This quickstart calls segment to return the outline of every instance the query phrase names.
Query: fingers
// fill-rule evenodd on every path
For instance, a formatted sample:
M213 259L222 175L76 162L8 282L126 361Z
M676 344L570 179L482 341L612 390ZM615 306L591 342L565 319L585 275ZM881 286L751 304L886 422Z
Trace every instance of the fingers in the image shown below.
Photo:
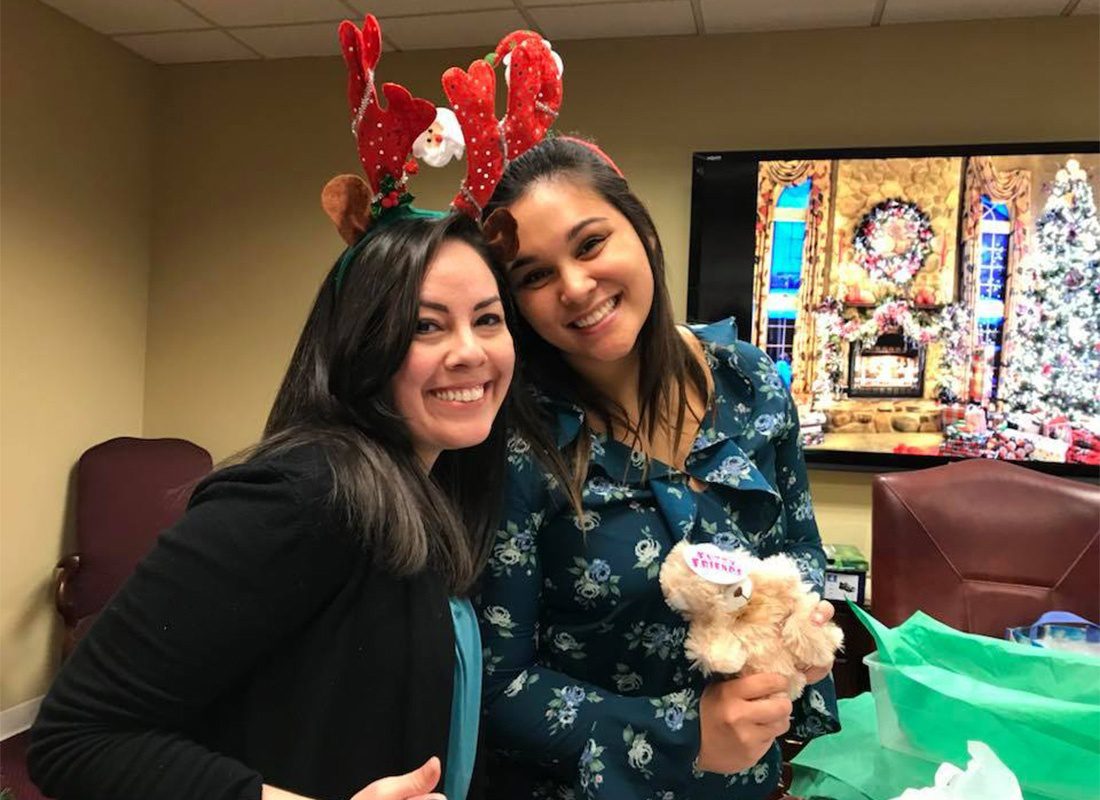
M819 602L811 614L811 621L818 625L824 625L833 618L835 609L831 602L823 600Z
M438 757L432 756L418 769L397 779L408 778L407 790L411 796L419 793L429 792L438 785L441 775L441 763Z
M731 691L744 700L756 700L766 698L776 694L786 692L788 688L788 680L783 676L773 673L758 673L751 675L734 679L726 683Z
M727 724L736 725L743 722L755 725L772 724L790 718L792 706L788 691L788 682L786 678L772 673L760 673L708 686L708 692L715 692L718 705L722 710L721 715Z
M406 774L384 778L372 783L356 796L352 800L416 800L420 798L446 798L438 794L425 794L435 788L441 777L441 765L439 759L433 756L419 768Z
M766 672L711 684L705 689L700 705L701 744L698 762L702 770L728 773L741 771L755 763L773 746L774 740L788 730L792 707L785 677Z
M789 721L792 711L792 704L788 694L783 694L764 699L753 701L746 703L742 712L743 719L756 725L772 725L776 723Z

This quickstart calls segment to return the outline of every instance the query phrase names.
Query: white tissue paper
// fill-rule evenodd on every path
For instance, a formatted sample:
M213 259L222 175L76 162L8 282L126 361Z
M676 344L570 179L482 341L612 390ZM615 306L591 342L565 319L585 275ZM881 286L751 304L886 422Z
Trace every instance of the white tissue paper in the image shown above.
M998 758L988 745L979 741L969 741L968 751L971 758L965 771L950 763L943 763L936 772L933 786L919 789L909 789L893 800L1022 800L1022 793L1016 777Z

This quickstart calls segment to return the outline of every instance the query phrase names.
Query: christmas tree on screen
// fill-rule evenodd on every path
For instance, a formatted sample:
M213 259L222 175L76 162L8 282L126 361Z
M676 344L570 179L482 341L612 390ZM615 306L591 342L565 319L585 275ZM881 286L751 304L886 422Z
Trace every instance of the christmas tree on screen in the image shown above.
M1035 412L1047 419L1064 414L1076 422L1100 414L1100 229L1094 195L1086 174L1073 158L1057 173L1042 214L1036 223L1036 248L1030 270L1026 271L1022 296L1016 307L1018 321L1012 371L1014 380L1006 393L1009 405L1017 410Z

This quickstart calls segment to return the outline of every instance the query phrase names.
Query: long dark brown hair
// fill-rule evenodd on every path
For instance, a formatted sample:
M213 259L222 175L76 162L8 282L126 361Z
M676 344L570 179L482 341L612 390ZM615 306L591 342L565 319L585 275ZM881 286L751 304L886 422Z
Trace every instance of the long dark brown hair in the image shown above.
M488 559L498 516L505 465L506 421L499 414L486 441L467 449L442 452L428 475L416 456L407 425L394 404L390 382L401 367L414 336L419 316L421 286L430 263L444 241L458 240L474 248L490 267L494 261L475 223L461 214L439 219L411 218L393 222L374 232L336 283L336 263L317 295L268 418L261 441L243 456L250 461L305 445L319 446L326 456L335 483L331 499L382 565L397 575L409 575L428 568L440 575L453 595L467 594ZM512 315L498 269L493 269L508 317Z
M680 432L689 411L689 387L694 387L702 398L708 397L706 373L676 328L665 278L665 262L660 240L649 212L615 168L583 142L568 138L554 138L545 140L510 163L485 210L486 219L494 210L510 207L541 181L562 180L589 188L618 211L630 222L645 250L654 281L653 301L635 345L642 354L638 387L639 419L631 422L624 408L593 388L569 367L559 350L542 339L521 315L515 327L519 360L517 371L524 381L552 395L573 399L599 418L610 434L620 429L637 444L652 439L663 425ZM589 436L579 436L564 455L571 464L568 475L557 475L578 494L585 479L589 460ZM553 462L545 465L558 474Z

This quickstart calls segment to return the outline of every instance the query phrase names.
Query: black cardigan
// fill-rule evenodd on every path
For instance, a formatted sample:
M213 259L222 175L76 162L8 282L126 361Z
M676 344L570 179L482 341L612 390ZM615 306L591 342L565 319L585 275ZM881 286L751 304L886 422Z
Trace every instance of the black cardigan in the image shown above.
M200 484L183 519L164 534L64 665L44 701L31 734L29 764L32 777L47 795L63 800L256 800L264 782L320 800L346 800L375 778L409 772L434 754L446 761L453 682L454 632L444 586L428 573L402 580L372 567L369 556L327 499L333 484L320 450L304 447L289 454L226 469Z

